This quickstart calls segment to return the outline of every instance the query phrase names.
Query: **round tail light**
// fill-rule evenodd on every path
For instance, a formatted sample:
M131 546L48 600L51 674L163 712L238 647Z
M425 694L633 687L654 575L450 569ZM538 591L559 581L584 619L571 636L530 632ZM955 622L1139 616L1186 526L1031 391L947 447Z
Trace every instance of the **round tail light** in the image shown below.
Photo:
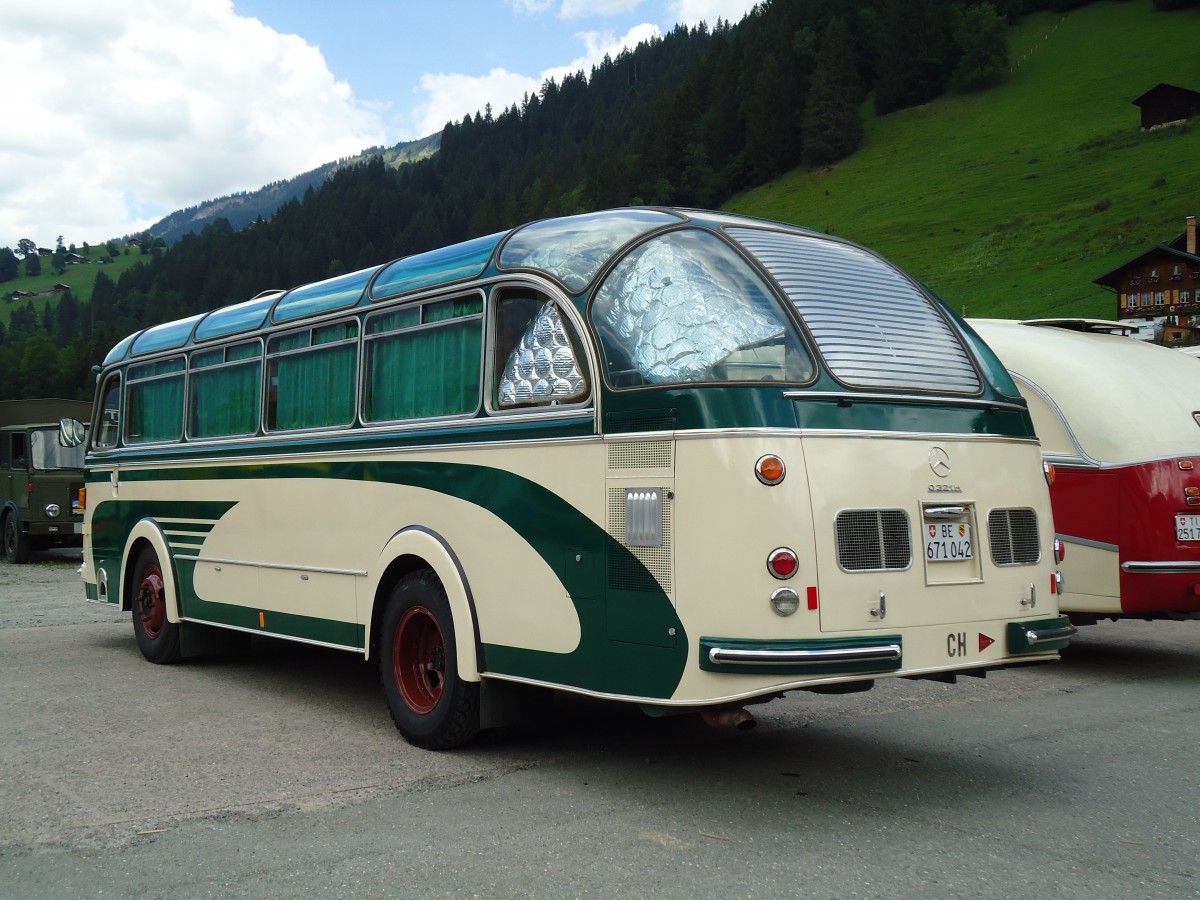
M797 573L799 567L798 558L794 551L788 548L781 547L774 550L768 555L767 568L774 577L782 580L790 578Z

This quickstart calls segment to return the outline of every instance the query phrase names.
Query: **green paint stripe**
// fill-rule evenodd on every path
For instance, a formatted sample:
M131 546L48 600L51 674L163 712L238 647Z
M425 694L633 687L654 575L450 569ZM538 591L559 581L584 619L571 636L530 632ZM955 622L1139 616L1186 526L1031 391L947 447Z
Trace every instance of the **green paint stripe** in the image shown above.
M676 644L667 648L609 640L604 601L603 566L580 566L575 558L586 553L616 561L627 570L645 570L650 584L654 580L639 559L584 514L545 487L511 472L483 466L424 461L292 462L190 467L172 470L122 471L123 482L242 480L294 478L382 482L423 488L461 499L494 514L503 521L543 559L564 586L580 622L581 637L577 648L568 654L484 644L484 668L492 672L578 686L601 692L669 699L681 679L687 660L686 633L669 598L661 589L644 593L644 606L654 609L653 619L676 629ZM93 516L115 523L104 531L120 532L114 521L125 521L124 535L140 517L201 517L204 504L155 502L125 505L109 514L107 501L96 508ZM180 600L188 616L207 617L189 596ZM231 508L234 503L215 501L215 505Z

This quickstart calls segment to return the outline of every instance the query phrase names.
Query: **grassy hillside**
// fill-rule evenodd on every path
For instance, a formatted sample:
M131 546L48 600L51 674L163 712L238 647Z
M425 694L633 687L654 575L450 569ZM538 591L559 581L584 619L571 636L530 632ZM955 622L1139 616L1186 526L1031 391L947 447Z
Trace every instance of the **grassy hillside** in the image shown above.
M9 281L0 283L0 322L7 326L13 309L29 302L26 297L13 302L9 299L14 291L26 291L42 295L32 298L32 302L39 315L48 302L57 303L58 294L48 293L54 285L61 282L70 286L76 299L83 303L90 299L98 272L105 272L112 281L118 281L122 272L146 258L134 247L127 256L123 246L121 252L108 263L102 265L96 262L67 266L63 274L55 274L49 259L42 258L42 274L31 277L24 274L24 261L19 264L20 275ZM92 245L91 259L95 260L103 254L104 245Z
M1115 296L1091 281L1147 247L1181 234L1186 214L1200 214L1200 122L1142 133L1133 99L1161 81L1200 90L1200 10L1156 13L1148 0L1096 3L1067 15L1033 15L1010 35L1011 78L1002 87L977 95L951 97L878 119L867 110L865 146L855 156L823 172L799 170L731 201L726 209L787 221L846 237L878 250L931 286L955 309L976 316L1026 317L1060 315L1116 316Z

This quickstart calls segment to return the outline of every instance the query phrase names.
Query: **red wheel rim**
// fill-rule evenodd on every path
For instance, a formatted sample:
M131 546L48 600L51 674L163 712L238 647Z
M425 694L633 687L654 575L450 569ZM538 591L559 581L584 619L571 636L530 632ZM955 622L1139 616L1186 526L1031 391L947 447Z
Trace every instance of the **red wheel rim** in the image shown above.
M418 606L406 611L397 625L393 649L393 667L397 684L406 705L415 713L427 714L436 707L444 691L446 659L443 635L435 618L426 608Z
M144 633L151 639L157 638L161 631L166 620L166 609L164 597L164 583L161 569L155 564L150 564L143 572L137 588L136 611L141 622Z

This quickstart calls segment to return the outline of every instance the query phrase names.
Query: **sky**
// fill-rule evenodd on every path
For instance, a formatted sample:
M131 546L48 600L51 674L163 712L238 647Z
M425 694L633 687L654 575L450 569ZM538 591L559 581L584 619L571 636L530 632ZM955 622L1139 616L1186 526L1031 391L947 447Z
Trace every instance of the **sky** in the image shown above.
M22 238L44 247L101 242L141 231L173 211L284 179L365 149L424 137L491 105L496 114L538 90L546 80L590 68L604 58L683 24L738 22L755 0L210 0L0 0L0 246L15 249Z

